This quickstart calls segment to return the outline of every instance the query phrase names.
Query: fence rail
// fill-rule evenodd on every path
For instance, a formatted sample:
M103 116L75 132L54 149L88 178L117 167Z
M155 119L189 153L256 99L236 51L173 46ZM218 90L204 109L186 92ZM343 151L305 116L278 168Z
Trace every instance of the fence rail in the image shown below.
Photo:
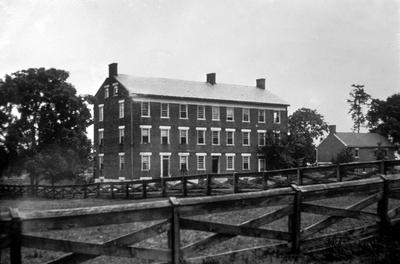
M293 184L289 187L278 188L256 192L229 194L218 196L179 198L171 197L167 200L151 202L82 208L40 211L18 212L13 209L0 213L1 235L0 244L2 248L9 247L11 264L21 264L21 247L70 252L48 263L79 263L103 255L119 257L128 257L152 262L193 263L226 263L233 259L242 260L264 256L272 251L299 253L307 253L330 247L335 239L343 243L351 243L376 236L383 232L388 232L400 222L400 204L395 201L400 199L400 175L381 175L377 178L301 186ZM53 238L34 233L40 231L47 232L116 224L123 224L141 221L152 221L152 224L142 228L100 243ZM273 242L261 246L231 250L217 254L203 254L204 250L212 248L238 236L267 239ZM233 217L241 210L266 209L270 210L238 224L218 221L211 217L216 214L234 212ZM136 244L164 233L168 233L166 245L143 247ZM182 230L193 232L210 232L214 234L184 244L182 237ZM327 201L343 197L355 197L359 200L343 208L332 206ZM343 230L329 231L332 226L346 219L361 221L355 227ZM285 229L275 229L267 225L275 221L287 221ZM310 223L304 221L305 214L319 215L318 219Z
M142 199L172 196L177 197L203 196L258 191L282 187L286 187L292 184L303 185L307 185L319 183L328 183L348 181L373 177L378 173L384 174L400 172L400 160L384 160L380 161L346 163L334 165L311 167L305 167L258 172L223 174L206 174L152 179L115 182L108 182L74 185L0 185L0 195L8 197L17 197L30 196L56 199L77 198L109 198Z

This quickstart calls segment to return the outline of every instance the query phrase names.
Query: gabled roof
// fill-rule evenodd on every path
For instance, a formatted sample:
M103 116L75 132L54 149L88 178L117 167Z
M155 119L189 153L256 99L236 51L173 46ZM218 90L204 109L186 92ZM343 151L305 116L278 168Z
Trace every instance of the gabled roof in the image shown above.
M380 147L395 147L388 140L388 139L381 135L376 133L360 133L342 132L339 132L335 133L336 138L337 137L349 147L378 147L378 143L381 143Z
M196 98L215 100L222 100L246 102L269 104L289 105L287 102L265 89L261 89L254 86L235 85L218 83L213 85L205 82L201 82L162 78L138 77L122 74L118 74L115 78L128 90L130 94L138 94L164 96L188 98Z

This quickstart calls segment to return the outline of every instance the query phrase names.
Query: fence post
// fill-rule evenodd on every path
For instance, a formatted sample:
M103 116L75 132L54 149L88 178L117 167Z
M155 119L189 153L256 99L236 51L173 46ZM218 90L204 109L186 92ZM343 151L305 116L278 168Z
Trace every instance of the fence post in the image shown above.
M377 211L380 221L379 226L380 224L380 231L383 233L387 232L390 227L390 220L388 215L389 191L389 182L385 176L382 175L380 176L383 181L383 189L382 194L378 202Z
M111 181L110 185L111 197L113 200L115 198L114 189L114 185Z
M97 186L96 190L97 188L96 193L96 198L99 198L100 196L100 188L101 184L99 183L98 182L96 188Z
M299 185L303 185L303 183L302 170L299 168L297 168L297 184Z
M207 174L207 181L206 190L206 194L207 196L211 195L211 190L212 192L211 188L212 180L212 176L211 174Z
M182 176L182 193L185 198L187 195L187 178L184 176Z
M291 236L291 241L292 253L296 254L300 253L300 245L301 223L301 212L302 194L301 189L296 185L292 184L291 186L294 191L295 191L293 203L293 212L288 217L288 230Z
M143 180L142 183L142 198L145 199L147 198L147 186L146 181Z
M126 183L125 186L125 195L126 197L124 198L129 199L129 183Z
M87 194L87 184L85 184L84 187L84 199L86 199L88 195Z
M171 229L169 233L168 241L171 248L172 254L172 263L175 264L180 264L181 262L181 256L180 237L180 233L179 212L179 204L178 200L174 197L170 197L169 200L172 207Z
M268 189L268 182L269 176L268 172L265 172L264 170L263 175L263 189L266 190Z
M10 208L11 222L11 227L9 232L10 238L10 258L11 264L20 264L22 263L21 256L21 220L16 209L12 208Z
M341 169L340 164L337 164L336 169L336 174L337 182L341 182L342 180Z
M55 199L56 197L55 185L53 183L52 188L52 199Z
M380 172L381 174L385 174L385 175L387 174L387 170L385 160L382 160L380 166Z
M238 184L239 178L238 176L234 171L233 176L233 193L237 193L239 192L239 188Z
M65 197L65 193L64 195L65 189L64 185L63 187L62 185L61 194L61 198L64 199Z

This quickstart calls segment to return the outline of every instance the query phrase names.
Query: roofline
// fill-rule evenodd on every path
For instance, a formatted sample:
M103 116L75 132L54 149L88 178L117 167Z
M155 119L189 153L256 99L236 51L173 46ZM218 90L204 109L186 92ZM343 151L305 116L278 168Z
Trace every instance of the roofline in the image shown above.
M346 147L348 147L348 144L341 139L335 134L332 134Z
M317 148L331 135L332 135L336 138L346 147L348 147L348 145L335 134L328 134L328 136L319 143L315 148Z

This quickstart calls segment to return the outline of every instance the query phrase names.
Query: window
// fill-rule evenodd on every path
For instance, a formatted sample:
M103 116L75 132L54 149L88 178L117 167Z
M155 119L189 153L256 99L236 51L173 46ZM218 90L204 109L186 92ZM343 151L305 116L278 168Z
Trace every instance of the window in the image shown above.
M180 169L181 172L187 172L188 170L188 155L190 154L186 153L179 153Z
M212 106L212 120L217 121L221 120L220 119L220 110L219 106Z
M276 143L280 143L281 137L280 131L274 130L273 129L274 141Z
M265 146L266 144L265 140L266 136L266 131L263 131L259 130L258 133L258 146Z
M150 117L150 103L148 102L141 102L141 116L144 117Z
M248 154L241 154L243 155L242 158L242 169L245 170L250 170L250 155Z
M359 148L355 148L355 156L354 154L355 158L359 158Z
M160 126L161 138L161 144L168 144L170 143L169 138L169 133L170 127L168 127Z
M250 109L246 108L243 108L243 117L242 121L245 122L250 122Z
M188 144L188 129L190 128L186 127L180 127L178 128L179 130L180 144Z
M98 159L99 166L99 170L103 170L104 168L104 154L99 154Z
M234 121L234 108L232 107L227 107L226 110L226 120L229 121Z
M114 96L117 96L118 94L118 83L113 83Z
M123 171L124 170L125 162L125 157L124 153L119 153L119 167L120 171Z
M197 119L200 120L205 120L205 106L203 105L198 105L197 108Z
M234 158L235 154L233 153L227 153L226 156L226 170L234 170Z
M197 144L200 145L204 145L205 143L205 134L206 128L196 128L197 132Z
M169 118L169 104L167 103L161 103L161 118Z
M119 118L124 118L124 100L120 100L119 103Z
M265 123L265 110L258 110L258 122L261 123Z
M104 88L104 98L108 98L109 96L109 85L105 85Z
M205 156L207 155L203 154L196 154L197 156L197 170L206 170L205 163Z
M142 144L146 144L150 143L150 132L151 126L143 125L140 126L141 130L141 142Z
M226 129L226 144L229 145L234 145L234 129Z
M103 121L104 115L104 105L102 104L98 106L99 108L99 122Z
M243 146L250 146L250 131L248 130L242 130L242 142Z
M181 104L180 107L180 119L186 119L188 118L188 114L187 112L188 106L185 104Z
M211 128L212 136L212 145L220 145L220 129L215 129Z
M274 111L273 114L273 122L279 124L280 122L280 116L281 118L280 113L280 111Z
M150 170L151 154L152 153L140 153L141 157L141 171L148 171Z
M124 126L120 126L119 129L119 144L124 144L124 129L125 131L124 127L125 128Z
M98 131L98 135L99 145L103 145L104 143L104 129L99 129Z

